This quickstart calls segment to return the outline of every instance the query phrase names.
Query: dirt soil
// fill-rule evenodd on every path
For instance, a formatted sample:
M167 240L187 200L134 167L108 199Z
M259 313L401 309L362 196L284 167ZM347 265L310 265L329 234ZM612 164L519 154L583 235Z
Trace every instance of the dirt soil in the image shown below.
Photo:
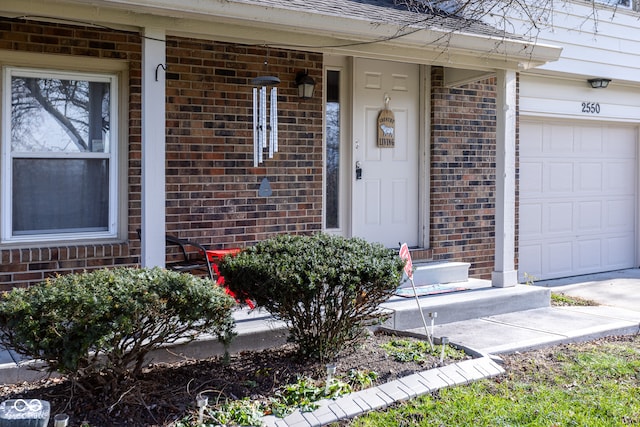
M125 385L123 393L116 397L92 396L73 388L70 382L63 378L52 378L36 382L0 386L0 400L12 398L35 398L48 400L52 407L51 414L65 413L70 416L70 426L87 425L92 426L170 426L186 415L195 413L195 396L202 392L210 396L210 401L248 397L255 399L263 399L273 395L278 387L295 382L300 375L322 380L326 377L325 365L318 363L301 363L295 359L292 346L287 345L259 352L248 352L233 355L227 364L219 357L203 360L194 360L171 364L149 365L142 377ZM351 369L378 372L378 384L437 366L439 361L436 357L428 358L425 363L396 362L379 345L399 337L379 333L368 337L362 345L355 346L351 352L342 356L337 363L337 375L345 375ZM598 343L637 340L637 336L606 337L589 343L561 345L529 352L501 355L507 372L528 372L533 368L537 371L551 369L559 354ZM349 422L344 420L339 426L348 426Z
M228 364L219 357L203 360L191 360L178 363L149 365L141 377L124 385L120 394L114 397L87 394L64 378L51 378L35 382L0 386L0 400L19 398L48 400L51 405L51 418L58 413L66 413L70 418L70 427L84 423L92 426L168 426L190 413L195 413L195 398L200 393L205 393L209 398L210 404L227 399L240 399L246 397L253 399L262 399L270 397L278 387L294 383L301 375L324 381L326 374L325 363L302 363L295 358L293 346L287 345L259 352L246 352L232 355ZM396 338L384 333L369 335L364 342L338 358L336 375L345 375L352 369L375 372L379 375L377 385L422 370L430 369L440 363L437 357L428 358L424 363L394 361L379 345Z

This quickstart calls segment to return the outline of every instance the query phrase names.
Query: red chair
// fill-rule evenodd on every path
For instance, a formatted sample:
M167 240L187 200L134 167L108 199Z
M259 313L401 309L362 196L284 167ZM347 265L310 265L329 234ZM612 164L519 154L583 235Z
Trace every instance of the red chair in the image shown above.
M167 234L165 237L167 247L169 254L169 259L166 263L166 268L174 271L206 274L214 283L224 288L226 293L236 299L237 302L241 302L233 292L229 288L225 286L224 278L219 271L218 264L225 255L235 255L241 251L241 248L223 249L207 249L198 243ZM243 301L252 309L255 308L255 304L248 298ZM141 229L137 229L138 236L141 240ZM170 248L177 246L177 251Z
M225 286L225 279L220 273L218 264L226 255L235 256L243 249L237 248L231 248L229 249L214 249L204 250L204 252L208 261L211 265L214 273L217 278L216 283L220 286L224 287L225 291L239 302L240 301L235 293ZM248 305L250 309L256 308L254 303L250 298L245 298L244 302Z
M168 255L168 260L165 267L170 270L193 273L198 271L202 274L206 274L211 280L215 282L215 278L211 263L208 258L202 255L206 248L199 244L185 239L181 239L172 235L166 234L165 238ZM141 240L141 229L137 229L138 236Z

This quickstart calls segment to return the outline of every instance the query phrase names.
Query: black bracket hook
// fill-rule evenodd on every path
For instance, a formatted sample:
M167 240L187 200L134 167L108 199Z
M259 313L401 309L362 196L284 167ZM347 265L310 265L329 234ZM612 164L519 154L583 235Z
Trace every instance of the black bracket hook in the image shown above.
M155 71L155 81L158 81L158 74L159 68L162 68L165 72L166 70L166 66L163 64L158 64Z

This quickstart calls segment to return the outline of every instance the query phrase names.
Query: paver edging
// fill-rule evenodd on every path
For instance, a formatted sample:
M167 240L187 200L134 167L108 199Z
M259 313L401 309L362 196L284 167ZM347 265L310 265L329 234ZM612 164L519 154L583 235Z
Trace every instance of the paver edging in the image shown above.
M410 381L403 382L401 378L393 381L356 392L331 400L325 399L319 402L320 408L309 412L309 416L303 417L299 409L285 418L277 419L272 416L263 417L263 427L320 427L345 418L353 418L368 412L359 405L356 401L367 402L366 398L375 395L379 401L374 405L376 410L384 409L394 403L425 395L446 387L468 384L473 381L497 376L505 372L504 368L489 355L480 357L468 360L412 374L412 376L417 374L426 379L433 379L434 387L425 387L423 383L416 387L410 387ZM479 373L471 378L461 375L459 371ZM450 377L447 372L455 373L455 378ZM305 419L307 424L300 423L301 417ZM389 393L396 395L394 399Z

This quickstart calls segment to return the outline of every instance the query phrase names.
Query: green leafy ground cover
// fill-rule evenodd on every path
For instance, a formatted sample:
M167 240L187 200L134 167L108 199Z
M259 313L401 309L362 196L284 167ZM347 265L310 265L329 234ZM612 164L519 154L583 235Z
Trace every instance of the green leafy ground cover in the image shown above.
M416 399L388 410L370 413L348 424L353 427L430 426L526 426L537 427L572 426L607 427L640 425L640 336L602 339L588 343L565 345L526 353L503 356L507 373L495 379L484 380L470 385L444 389L435 394Z
M554 306L595 306L600 305L596 302L591 300L569 295L559 292L551 292L551 304Z
M378 371L351 369L346 373L336 375L331 379L318 380L311 377L299 376L296 381L277 388L269 398L256 400L246 399L236 400L204 409L197 415L193 414L176 423L175 427L207 427L230 426L262 426L261 417L266 414L272 414L282 419L297 409L303 412L316 410L321 399L334 399L340 396L376 385L379 378ZM376 344L377 350L382 350L386 358L407 365L430 367L436 366L440 363L450 363L468 358L463 351L447 346L436 345L432 349L428 342L413 338L389 337L382 343Z

